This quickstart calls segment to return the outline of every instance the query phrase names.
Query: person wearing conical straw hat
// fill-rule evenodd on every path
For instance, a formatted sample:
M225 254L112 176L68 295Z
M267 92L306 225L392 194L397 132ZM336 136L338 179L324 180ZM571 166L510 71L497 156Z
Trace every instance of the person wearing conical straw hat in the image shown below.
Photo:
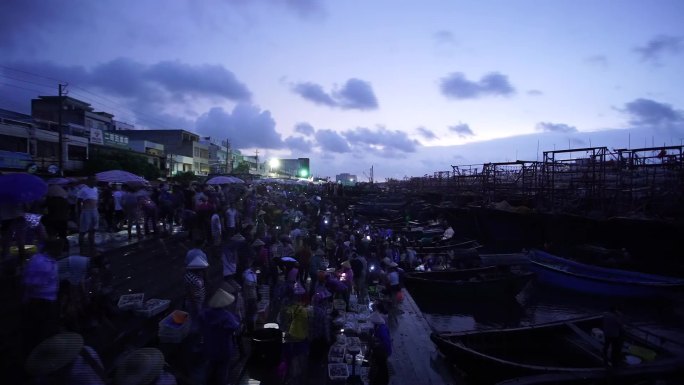
M76 333L69 332L57 334L43 341L32 350L25 363L24 368L30 379L29 383L59 385L102 385L106 384L105 372L99 356L91 347L85 346L82 336Z
M135 350L126 356L124 360L117 366L115 377L115 385L177 385L175 377L170 373L164 370L165 362L163 354L159 349L147 347Z
M198 315L205 301L206 293L206 270L210 264L200 255L196 255L186 266L186 271L184 277L184 282L186 291L185 302L185 308L190 315L192 323L191 330L196 333L197 330L197 322L194 321Z
M199 320L201 333L204 341L203 352L207 361L206 374L207 384L226 384L231 364L237 357L234 335L240 330L240 318L228 307L235 302L235 297L219 287L208 303L208 307L202 310Z

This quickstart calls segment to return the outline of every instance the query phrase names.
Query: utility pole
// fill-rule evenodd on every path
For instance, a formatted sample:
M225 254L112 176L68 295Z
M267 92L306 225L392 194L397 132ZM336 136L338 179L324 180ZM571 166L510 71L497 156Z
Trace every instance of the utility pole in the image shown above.
M58 152L59 162L58 160L59 173L62 177L64 174L63 170L64 162L64 153L63 148L64 144L63 141L62 110L63 112L64 88L68 85L59 83L58 86L59 103L58 112L58 148Z
M259 156L258 158L259 152L257 148L255 151L255 157L256 169L257 175L259 172Z

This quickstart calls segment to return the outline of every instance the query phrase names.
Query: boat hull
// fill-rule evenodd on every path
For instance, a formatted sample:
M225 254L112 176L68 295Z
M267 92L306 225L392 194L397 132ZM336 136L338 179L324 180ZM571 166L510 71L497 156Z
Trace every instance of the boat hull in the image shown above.
M443 296L469 298L516 296L524 288L534 275L530 272L515 272L497 273L498 267L470 269L448 271L420 272L407 273L405 279L407 287L411 290L434 293Z
M602 378L609 373L616 378L635 378L641 376L651 376L681 370L684 361L681 355L673 350L666 349L663 344L655 345L640 336L641 331L628 327L624 330L625 346L632 345L644 350L653 353L654 359L631 366L625 364L617 368L606 369L602 356L602 342L589 334L602 327L603 316L594 316L578 319L561 321L540 325L506 329L449 333L432 333L431 338L441 353L463 371L472 383L485 384L492 384L509 379L520 377L550 375L561 378L572 375L576 378Z
M533 250L528 268L536 273L538 282L592 295L644 298L657 298L670 296L684 289L684 280L616 269L605 268L582 264L562 258L537 250Z

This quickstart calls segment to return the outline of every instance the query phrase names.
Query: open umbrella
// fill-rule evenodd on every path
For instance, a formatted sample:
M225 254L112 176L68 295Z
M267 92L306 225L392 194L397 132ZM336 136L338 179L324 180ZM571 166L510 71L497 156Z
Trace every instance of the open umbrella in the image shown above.
M245 182L240 179L235 177L229 176L217 176L210 179L205 184L212 185L232 184L239 183L243 183Z
M52 178L47 180L47 184L50 185L64 185L69 184L73 182L73 179L67 178Z
M0 202L15 203L26 203L35 201L40 199L46 195L49 186L40 178L30 174L22 173L13 173L15 174L0 175Z
M118 183L131 183L148 184L148 181L142 177L122 170L112 170L101 172L96 174L96 179L101 182Z

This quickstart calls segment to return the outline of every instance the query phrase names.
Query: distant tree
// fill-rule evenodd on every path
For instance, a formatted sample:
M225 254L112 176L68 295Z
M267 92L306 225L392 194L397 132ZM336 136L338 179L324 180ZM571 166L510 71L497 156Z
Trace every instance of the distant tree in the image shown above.
M188 185L197 180L197 178L193 171L187 171L185 172L179 172L174 176L171 179L175 182L179 183L183 185Z
M249 163L243 161L239 163L237 167L234 168L233 173L238 174L248 174L250 169L249 164Z

